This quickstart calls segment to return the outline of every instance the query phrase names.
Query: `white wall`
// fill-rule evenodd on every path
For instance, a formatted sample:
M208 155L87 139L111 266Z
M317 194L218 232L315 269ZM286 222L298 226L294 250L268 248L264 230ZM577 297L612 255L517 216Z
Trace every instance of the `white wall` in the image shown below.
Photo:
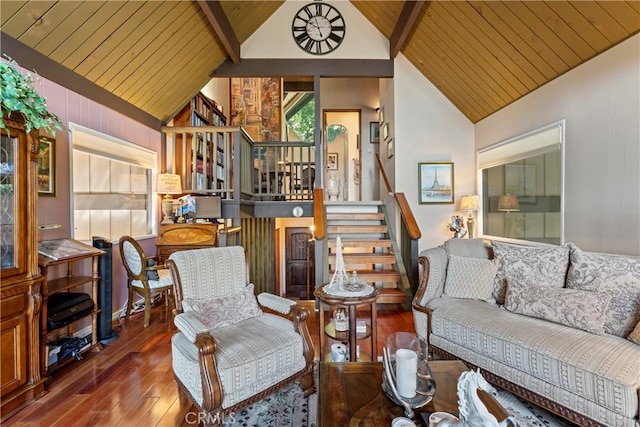
M385 104L385 121L389 120L390 126L389 132L395 141L395 156L386 160L386 144L381 140L382 158L387 172L393 176L392 184L397 192L404 192L417 221L422 234L419 244L420 250L439 245L452 236L447 226L453 214L463 214L458 211L460 196L476 192L473 124L430 82L400 53L395 61L395 69L393 82L382 82L381 97ZM454 204L420 205L418 201L418 163L423 162L454 162ZM392 94L394 103L386 103Z
M267 21L244 42L241 47L241 58L273 58L336 59L340 58L351 59L389 59L388 40L347 0L325 2L337 8L344 18L346 26L345 37L340 46L334 51L328 54L318 56L307 53L296 44L292 36L292 25L293 19L299 9L310 2L306 0L287 0L278 10L269 17Z
M562 119L566 120L564 215L564 242L573 242L585 250L640 255L640 35L636 35L542 87L527 96L476 124L475 131L476 150Z
M217 103L219 110L220 108L227 119L227 124L230 124L229 108L230 98L230 82L228 78L212 78L208 84L201 90L203 94Z

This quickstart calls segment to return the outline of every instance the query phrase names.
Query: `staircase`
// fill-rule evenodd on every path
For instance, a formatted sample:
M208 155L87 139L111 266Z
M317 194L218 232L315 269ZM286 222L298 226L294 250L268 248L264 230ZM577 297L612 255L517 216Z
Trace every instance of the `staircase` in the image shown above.
M356 271L359 278L381 289L380 295L378 299L378 304L405 304L408 296L405 292L407 279L399 267L402 263L399 257L399 252L387 226L382 202L325 202L326 214L327 246L327 258L329 266L329 280L333 274L336 264L336 238L340 236L343 248L343 258L347 274Z

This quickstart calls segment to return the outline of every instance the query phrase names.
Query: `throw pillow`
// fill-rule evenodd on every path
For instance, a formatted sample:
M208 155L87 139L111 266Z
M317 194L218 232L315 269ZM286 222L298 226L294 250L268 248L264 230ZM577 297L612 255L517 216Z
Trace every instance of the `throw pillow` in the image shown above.
M638 322L634 329L629 335L627 338L631 341L635 343L640 345L640 322Z
M447 251L447 255L464 256L469 257L489 259L493 259L493 252L491 246L482 238L474 238L470 239L458 238L453 238L446 241L443 245L444 249Z
M237 293L225 296L202 300L186 299L182 300L182 305L184 312L190 312L205 325L212 329L214 329L234 324L246 319L262 315L262 311L258 305L254 292L254 286L251 282L245 289Z
M518 245L499 242L492 242L495 258L497 262L497 271L494 282L493 296L500 305L504 303L507 286L513 283L529 286L548 286L562 288L565 284L565 279L569 262L569 248L565 246L532 246Z
M606 293L594 291L585 291L563 288L557 288L546 286L526 286L519 284L509 284L507 292L504 308L512 312L549 321L584 330L599 335L604 334L605 312L611 298Z
M444 295L456 298L476 299L494 303L495 301L492 296L493 290L493 282L496 272L497 267L493 260L449 255L448 264L444 288Z
M604 327L606 333L622 337L626 337L633 329L640 319L640 257L590 252L581 251L575 244L570 243L570 266L567 276L567 288L586 290L597 290L609 294L611 298Z

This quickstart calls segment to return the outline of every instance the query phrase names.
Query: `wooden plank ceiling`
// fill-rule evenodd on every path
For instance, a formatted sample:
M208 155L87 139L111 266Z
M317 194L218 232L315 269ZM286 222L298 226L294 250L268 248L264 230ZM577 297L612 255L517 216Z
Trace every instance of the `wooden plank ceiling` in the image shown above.
M403 14L404 1L355 1L351 2L393 45L400 39L398 49L474 123L640 31L640 1L431 1ZM209 74L226 60L229 38L242 44L281 5L283 1L221 1L220 5L234 34L218 34L200 5L212 2L196 1L0 1L1 31L160 120L166 121L209 81Z

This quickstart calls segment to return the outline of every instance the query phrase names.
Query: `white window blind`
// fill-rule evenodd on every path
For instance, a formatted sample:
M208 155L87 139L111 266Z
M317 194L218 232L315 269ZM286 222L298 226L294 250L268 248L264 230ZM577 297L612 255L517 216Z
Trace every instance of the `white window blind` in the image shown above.
M562 134L563 128L561 124L557 123L531 133L519 136L516 138L502 142L486 148L478 152L478 163L480 169L485 169L499 165L536 156L561 149L562 143Z
M149 169L155 169L157 154L153 151L126 141L86 128L76 125L71 125L71 129L73 149L123 162L140 166Z
M95 131L75 125L70 125L73 157L72 156L73 222L74 238L88 242L92 236L97 235L116 241L122 235L140 237L151 234L154 211L151 195L151 179L155 170L157 153L144 147Z

